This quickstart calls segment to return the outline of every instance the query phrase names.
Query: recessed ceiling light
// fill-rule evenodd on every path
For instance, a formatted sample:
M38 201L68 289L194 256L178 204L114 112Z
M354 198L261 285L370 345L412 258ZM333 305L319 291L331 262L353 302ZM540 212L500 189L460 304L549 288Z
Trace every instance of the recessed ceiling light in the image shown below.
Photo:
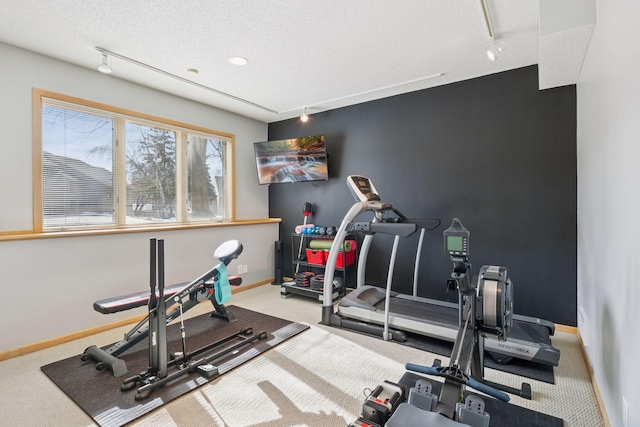
M233 56L235 57L231 57L227 60L231 63L235 65L245 65L249 62L248 61L246 58L238 56Z

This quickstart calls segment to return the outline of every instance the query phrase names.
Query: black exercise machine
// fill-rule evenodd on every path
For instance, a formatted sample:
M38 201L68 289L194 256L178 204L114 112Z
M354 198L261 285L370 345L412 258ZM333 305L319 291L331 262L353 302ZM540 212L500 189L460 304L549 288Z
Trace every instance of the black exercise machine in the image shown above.
M490 415L484 412L484 401L476 395L464 396L466 385L506 403L511 399L501 390L530 397L531 390L529 384L523 384L522 390L487 381L483 377L484 336L488 336L504 341L507 337L513 322L513 292L506 268L497 266L482 266L477 284L470 277L471 265L468 261L469 253L469 233L456 217L449 229L444 232L445 250L453 262L452 278L459 293L459 327L449 364L442 367L439 360L431 367L407 363L406 370L442 377L444 381L439 396L431 394L432 386L427 379L419 379L406 397L404 388L386 381L363 404L363 425L384 425L388 427L447 427L468 426L489 427ZM379 395L394 396L393 402L389 400L380 401Z
M151 239L151 254L150 269L151 292L144 291L118 297L101 300L94 303L94 310L104 314L108 314L148 305L149 309L149 314L124 335L124 339L103 350L94 345L87 347L81 357L82 361L92 360L96 361L96 370L102 370L106 368L112 371L115 377L120 377L129 373L125 362L117 357L148 336L151 327L159 322L161 316L164 320L165 326L177 318L181 312L185 312L207 299L212 303L214 310L211 315L232 322L237 320L233 312L227 310L222 302L218 302L221 296L216 297L216 292L221 292L222 287L215 285L220 270L239 256L243 249L242 244L236 240L226 241L215 250L214 255L221 263L190 283L183 283L164 288L164 267L158 268L156 262L164 263L163 256L163 249L159 249L161 259L156 258L156 239ZM232 285L239 285L243 281L238 277L229 277L228 282ZM163 289L156 291L156 276L157 272ZM163 248L164 243L161 239L157 244L159 248ZM179 301L179 306L172 308L167 314L166 309L173 307Z
M173 301L178 304L181 326L182 352L173 354L172 360L167 362L166 317L166 300L162 298L156 301L155 295L156 269L156 241L152 238L151 247L151 297L149 301L149 368L137 375L124 380L121 386L121 391L128 391L140 384L135 395L135 400L142 400L148 398L153 391L190 373L197 372L204 377L211 378L219 373L218 367L211 363L221 359L258 340L264 339L268 336L265 331L254 335L252 328L247 328L203 347L191 353L187 352L185 331L183 317L183 307L182 298L190 294L187 290L179 292L173 297ZM224 261L216 267L214 291L216 301L220 304L230 299L231 294L226 276L226 265L232 259L231 255L238 254L242 247L240 243L236 241L228 242L218 257ZM164 294L164 244L163 240L157 240L157 277L158 291L160 295ZM198 359L193 359L198 355L214 350L218 351ZM175 368L170 374L168 368Z

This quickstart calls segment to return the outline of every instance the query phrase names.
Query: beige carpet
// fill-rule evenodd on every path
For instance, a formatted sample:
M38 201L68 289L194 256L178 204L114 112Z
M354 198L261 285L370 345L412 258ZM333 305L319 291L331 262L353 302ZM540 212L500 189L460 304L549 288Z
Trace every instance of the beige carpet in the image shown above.
M284 343L236 370L230 375L210 384L182 399L179 408L168 406L166 411L157 414L167 422L171 419L178 425L208 425L241 427L258 426L307 426L311 427L344 426L355 418L364 398L362 392L366 387L373 387L383 380L388 378L397 379L403 374L402 365L386 357L379 357L372 351L318 328L313 328ZM133 425L140 426L159 425L155 415ZM345 364L344 356L361 358Z
M356 418L360 411L366 388L372 388L384 380L398 380L404 372L404 362L431 364L437 356L390 342L319 325L320 308L316 301L304 297L280 298L278 286L267 285L234 295L233 304L264 313L312 325L309 330L271 350L262 356L236 369L232 373L170 403L137 421L133 426L217 426L234 427L263 426L267 427L320 426L324 427L345 426ZM0 426L91 426L91 419L66 397L39 369L41 365L80 353L89 344L103 345L118 339L127 327L119 329L6 361L0 363L0 405L2 412ZM554 345L562 350L560 365L556 369L556 385L529 380L533 390L533 401L514 397L511 403L565 419L565 427L604 427L578 344L577 336L558 332L552 339ZM489 369L486 374L490 380L516 385L525 379ZM208 311L208 307L204 303L190 314L195 315Z

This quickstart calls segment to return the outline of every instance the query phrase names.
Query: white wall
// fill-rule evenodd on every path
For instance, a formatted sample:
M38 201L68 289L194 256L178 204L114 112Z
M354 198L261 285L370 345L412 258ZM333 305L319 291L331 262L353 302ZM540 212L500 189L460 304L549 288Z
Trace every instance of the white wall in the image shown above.
M153 237L165 238L167 283L191 281L215 265L213 253L217 245L228 239L237 239L244 243L244 251L240 258L232 263L231 272L237 272L236 263L248 264L249 272L242 278L246 284L273 277L273 242L278 239L278 224L261 225L235 226L153 233L141 233L9 241L0 241L0 291L3 298L3 308L0 312L0 324L4 325L0 345L0 352L140 314L145 310L112 315L101 315L92 310L93 302L99 299L145 289L148 285L148 238ZM253 142L267 139L267 124L134 84L90 70L0 43L0 176L0 232L32 230L32 87L43 89L229 133L236 135L236 219L268 218L268 194L266 186L258 186L253 155Z
M629 405L629 426L640 426L639 383L640 332L637 328L640 310L640 252L639 248L640 224L638 217L640 210L640 27L636 24L640 12L640 3L621 0L598 0L597 5L597 22L577 87L578 196L578 285L579 325L612 426L623 426L623 397Z

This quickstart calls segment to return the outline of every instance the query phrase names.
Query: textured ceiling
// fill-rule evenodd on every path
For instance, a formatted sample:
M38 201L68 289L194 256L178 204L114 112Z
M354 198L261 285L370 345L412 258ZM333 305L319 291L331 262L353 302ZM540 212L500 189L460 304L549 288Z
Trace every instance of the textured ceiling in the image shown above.
M542 88L575 83L595 20L595 13L578 22L564 22L562 16L575 16L572 10L595 0L499 0L487 0L496 39L506 42L507 46L496 62L488 61L486 54L490 39L480 0L449 1L443 0L277 0L267 1L245 0L58 0L54 1L2 0L0 4L0 41L88 68L96 69L99 47L151 67L155 70L111 56L112 77L128 80L267 122L273 122L297 116L306 106L309 114L540 63ZM245 56L250 62L242 68L228 63L230 56ZM540 10L553 23L543 35L540 30ZM564 10L556 11L553 4L564 4ZM190 68L198 69L198 75L186 71Z

